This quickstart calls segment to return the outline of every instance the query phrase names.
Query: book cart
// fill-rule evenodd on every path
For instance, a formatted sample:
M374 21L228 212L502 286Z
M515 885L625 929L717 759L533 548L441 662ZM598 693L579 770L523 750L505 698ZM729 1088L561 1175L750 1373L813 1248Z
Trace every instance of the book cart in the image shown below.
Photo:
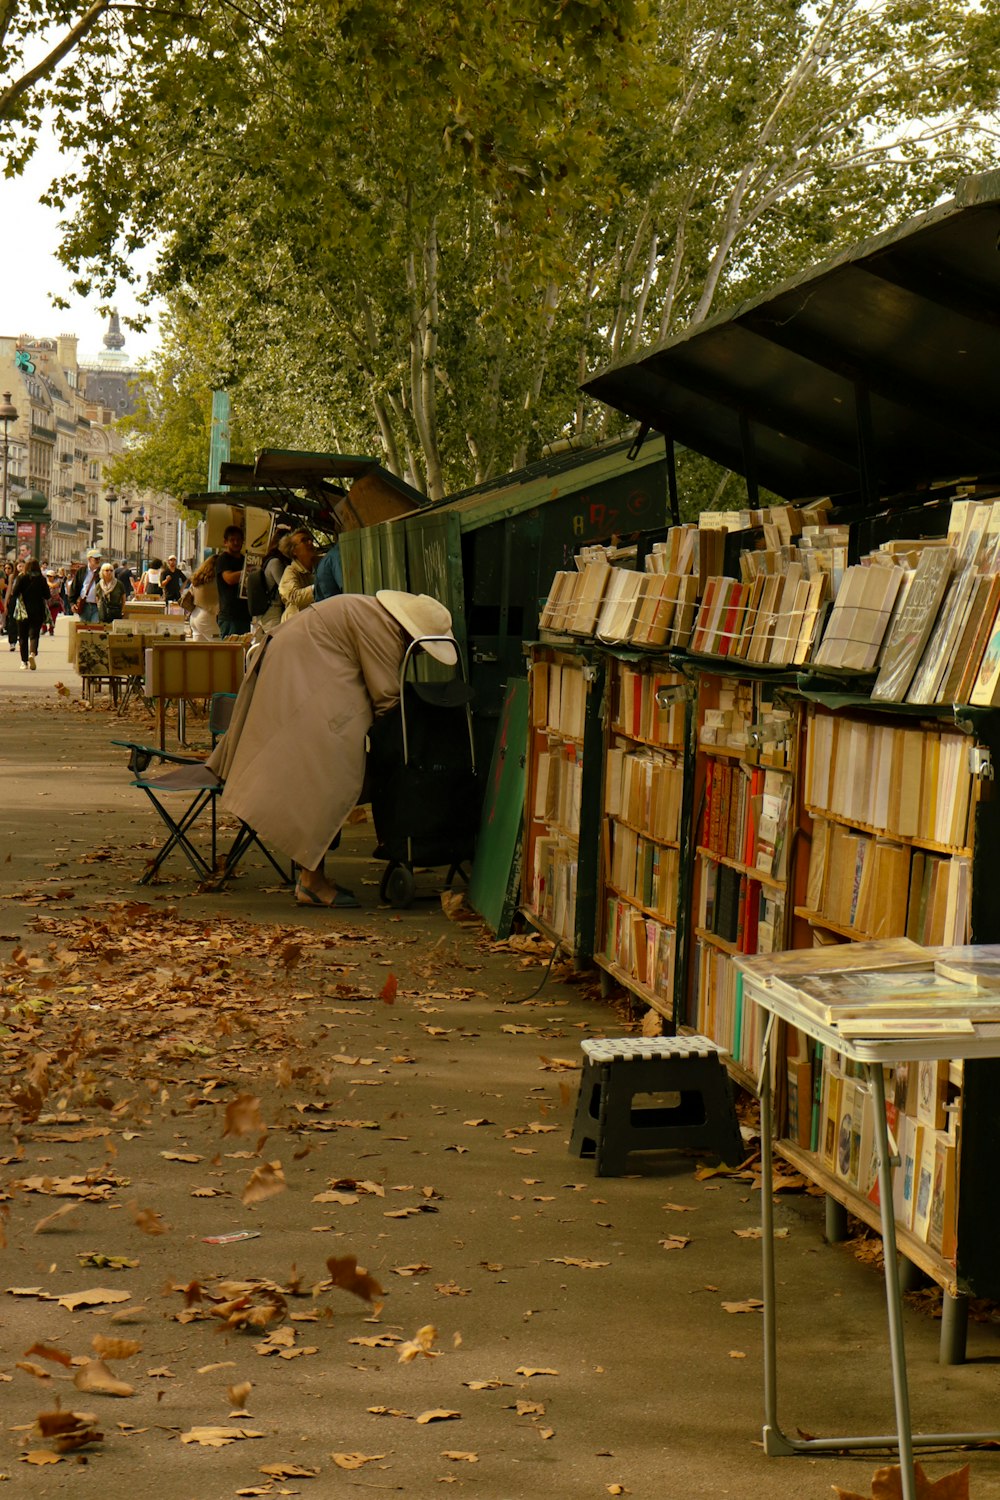
M522 874L522 915L565 953L577 959L591 958L595 931L600 792L604 747L600 712L605 666L603 658L591 648L568 643L557 646L534 644L529 647L529 703Z
M604 761L598 906L600 924L593 959L604 975L637 996L674 1027L676 985L683 982L689 904L690 860L684 843L691 825L690 742L694 693L690 679L662 660L608 652L605 685L606 746Z
M802 679L805 719L796 891L789 947L808 948L846 939L856 942L904 937L928 947L1000 940L996 892L990 864L1000 833L1000 809L991 786L1000 740L997 711L953 705L949 710L873 703L869 698ZM943 1288L941 1363L964 1359L969 1295L1000 1296L1000 1271L990 1199L1000 1141L995 1105L1000 1062L979 1058L897 1066L886 1073L887 1114L901 1160L894 1179L896 1243L904 1258L904 1281L915 1267ZM785 1035L784 1072L774 1080L778 1103L776 1151L827 1193L827 1235L832 1240L846 1237L846 1211L875 1228L881 1227L873 1097L857 1069L789 1027Z

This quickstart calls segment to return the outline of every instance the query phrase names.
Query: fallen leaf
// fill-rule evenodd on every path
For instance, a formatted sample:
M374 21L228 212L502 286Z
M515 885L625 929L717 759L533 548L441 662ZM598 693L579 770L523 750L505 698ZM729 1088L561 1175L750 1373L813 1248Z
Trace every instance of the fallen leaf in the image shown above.
M516 1373L527 1378L539 1376L558 1376L560 1372L551 1368L521 1366L517 1368Z
M391 1267L392 1272L404 1278L414 1277L427 1273L431 1268L427 1262L421 1262L402 1266Z
M250 1094L242 1094L226 1105L223 1136L237 1135L262 1134L267 1128L260 1112L260 1100L258 1096Z
M39 1220L35 1225L32 1232L37 1235L50 1231L58 1221L68 1215L77 1211L80 1205L75 1201L64 1204L52 1213Z
M420 1355L430 1358L437 1357L439 1351L435 1351L432 1347L437 1337L437 1330L435 1326L429 1324L420 1328L411 1340L404 1343L399 1349L398 1362L403 1363L410 1363Z
M279 1479L317 1477L321 1470L306 1468L294 1463L277 1463L261 1466L258 1472Z
M751 1298L742 1301L722 1302L722 1307L727 1313L738 1314L761 1311L765 1304L760 1300Z
M462 1384L473 1391L498 1389L505 1387L509 1387L511 1383L495 1378L494 1379L466 1381Z
M227 1392L229 1400L234 1406L243 1407L248 1399L253 1388L252 1381L244 1381L240 1383L229 1387Z
M36 1342L25 1352L24 1359L29 1359L34 1356L68 1367L72 1366L72 1356L67 1352L57 1348Z
M550 1263L567 1265L573 1267L589 1269L607 1267L610 1263L606 1261L598 1261L581 1258L569 1257L548 1257Z
M753 1226L749 1228L740 1230L733 1230L733 1233L738 1237L750 1240L760 1240L763 1236L763 1232L761 1226ZM788 1237L789 1231L787 1227L774 1229L773 1234L774 1238L784 1238Z
M741 1351L732 1350L728 1352L731 1359L742 1359L746 1358L745 1352Z
M138 1203L132 1202L127 1205L132 1220L142 1232L151 1236L157 1236L167 1233L170 1227L159 1212L151 1208L139 1208Z
M968 1465L935 1481L929 1480L919 1462L913 1462L916 1500L968 1500L970 1469ZM886 1466L877 1470L872 1479L870 1500L902 1500L902 1486L901 1471L898 1466ZM833 1489L839 1500L868 1500L870 1499L834 1485Z
M518 1399L515 1403L515 1411L517 1415L544 1415L546 1409L544 1404L521 1399Z
M91 1343L98 1357L105 1360L126 1359L134 1356L142 1351L142 1345L139 1341L107 1337L98 1333L92 1337Z
M57 1298L58 1305L71 1312L75 1311L81 1307L92 1307L128 1301L131 1296L130 1292L98 1288L64 1295Z
M134 1388L127 1383L119 1380L101 1359L88 1360L76 1372L73 1383L76 1388L83 1391L117 1397L128 1397L134 1395Z
M426 1411L416 1417L416 1423L424 1425L440 1421L457 1420L461 1418L461 1413L456 1410L439 1408Z
M398 982L395 975L390 973L387 978L379 996L383 1003L390 1005L394 1003L398 992Z
M204 1158L199 1155L191 1153L185 1153L167 1150L159 1153L162 1158L166 1160L192 1164L201 1162Z
M262 1163L254 1169L241 1195L241 1200L244 1206L250 1206L266 1200L285 1190L287 1186L280 1160Z
M384 1459L387 1455L383 1453L374 1455L365 1455L361 1453L343 1453L335 1452L330 1455L336 1466L345 1470L356 1470L361 1468L366 1464Z
M671 1235L666 1238L658 1242L661 1247L669 1251L684 1249L691 1243L690 1237L681 1235Z
M476 1464L479 1460L478 1453L453 1450L443 1450L440 1456L450 1461L458 1462L462 1461Z
M374 1305L378 1312L384 1303L385 1293L376 1279L368 1274L366 1270L358 1267L356 1256L350 1255L342 1258L332 1257L328 1258L326 1263L332 1285L349 1292Z
M191 1428L188 1432L180 1434L180 1441L185 1444L195 1443L207 1447L218 1448L239 1440L263 1438L265 1433L235 1427L208 1426Z

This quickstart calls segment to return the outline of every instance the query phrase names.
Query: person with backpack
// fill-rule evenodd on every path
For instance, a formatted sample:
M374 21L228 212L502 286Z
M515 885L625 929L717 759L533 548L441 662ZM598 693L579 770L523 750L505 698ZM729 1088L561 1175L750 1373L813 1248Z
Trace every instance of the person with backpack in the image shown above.
M288 545L292 560L282 575L279 591L284 608L281 618L283 622L312 604L314 595L313 586L318 553L314 540L310 532L304 528L296 528L289 536Z
M279 526L276 530L275 538L259 569L247 574L247 597L254 633L265 632L281 620L284 606L279 593L279 585L290 560L289 540L291 533L287 526Z

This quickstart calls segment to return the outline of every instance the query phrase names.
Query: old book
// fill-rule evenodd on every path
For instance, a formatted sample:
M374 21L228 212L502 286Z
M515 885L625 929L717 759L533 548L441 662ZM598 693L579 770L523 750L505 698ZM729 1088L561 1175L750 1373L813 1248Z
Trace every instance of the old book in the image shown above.
M976 577L970 570L956 576L950 584L916 672L906 695L906 702L925 704L936 702L939 689L949 673L966 623L977 581Z
M979 674L980 667L992 633L1000 603L1000 574L994 572L978 581L965 631L957 649L952 671L940 691L938 701L946 703L968 703Z
M930 635L955 565L955 549L949 546L925 550L921 555L903 606L893 621L878 675L872 691L872 699L878 701L903 702Z
M578 586L574 591L575 604L571 616L567 617L566 629L572 634L592 636L595 632L603 600L613 571L606 561L595 561L586 565L581 572Z

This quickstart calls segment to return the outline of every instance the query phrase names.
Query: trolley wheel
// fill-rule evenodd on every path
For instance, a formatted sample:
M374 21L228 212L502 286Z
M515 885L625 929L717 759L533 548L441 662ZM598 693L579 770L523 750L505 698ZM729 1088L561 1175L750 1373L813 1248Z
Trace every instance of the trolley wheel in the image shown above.
M397 909L408 908L413 902L416 892L416 885L413 872L407 865L397 864L387 871L382 883L383 898L393 907Z

